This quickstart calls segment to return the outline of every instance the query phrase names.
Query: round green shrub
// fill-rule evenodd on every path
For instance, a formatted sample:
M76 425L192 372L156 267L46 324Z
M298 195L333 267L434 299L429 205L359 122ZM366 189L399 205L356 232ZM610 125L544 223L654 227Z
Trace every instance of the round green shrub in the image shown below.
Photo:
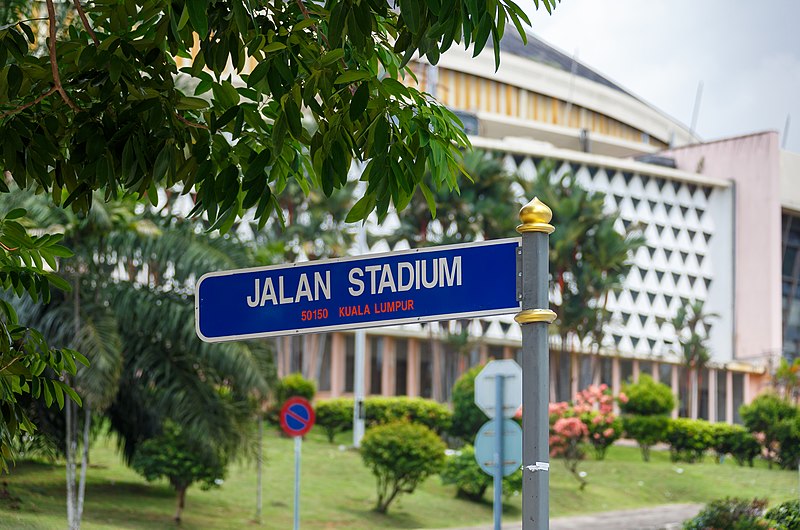
M345 398L337 398L318 402L315 408L315 415L316 419L315 424L324 430L330 443L333 443L336 433L345 432L352 428L354 411L353 408L353 400Z
M275 392L275 397L279 407L288 399L292 397L302 397L310 401L312 401L316 393L316 386L313 381L305 378L299 373L294 373L286 376L278 382Z
M375 509L381 513L386 513L391 502L401 493L413 493L417 486L429 476L440 472L444 463L446 445L433 431L423 425L406 422L396 422L368 429L361 442L361 455L364 462L377 478L377 501Z
M800 501L796 500L792 500L783 503L771 509L766 513L765 517L770 523L774 523L780 530L800 530Z
M800 408L774 394L766 393L755 398L749 405L745 405L740 408L740 413L744 426L753 433L764 433L763 446L769 453L774 455L769 462L777 461L782 467L791 468L795 466L797 457L795 448L800 447L800 428L794 428L800 421Z
M648 375L644 374L639 377L639 382L622 385L622 391L627 397L627 402L620 401L620 408L622 412L626 414L644 415L669 415L675 407L675 398L670 387L661 383L657 383Z
M669 420L668 416L658 415L647 416L643 415L634 415L630 416L623 416L623 427L627 437L636 440L640 448L644 461L649 461L651 447L664 439L669 425Z
M472 443L478 431L488 418L474 402L474 385L475 379L484 366L480 365L472 368L461 375L454 384L451 394L452 404L453 404L452 425L449 432L452 436L460 438L468 443Z
M701 461L704 453L715 445L714 432L710 423L704 420L695 420L686 418L670 419L664 440L670 445L671 460L675 462L680 461L692 463Z
M446 459L443 469L440 474L443 484L457 486L456 496L477 502L481 501L487 488L493 484L493 477L482 470L475 459L474 447L467 444ZM521 492L522 486L522 470L520 469L510 475L503 477L503 497L508 497L517 492Z

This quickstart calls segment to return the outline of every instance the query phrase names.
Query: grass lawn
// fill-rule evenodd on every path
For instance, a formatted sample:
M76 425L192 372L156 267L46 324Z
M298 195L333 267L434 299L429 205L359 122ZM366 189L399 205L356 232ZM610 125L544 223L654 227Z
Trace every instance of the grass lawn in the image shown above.
M737 467L731 460L719 466L710 457L702 464L672 464L666 453L653 451L651 463L643 463L637 448L613 447L605 461L588 460L581 465L590 483L583 492L578 491L577 484L558 460L551 465L551 516L558 516L681 502L703 502L727 496L767 497L772 503L798 497L798 472L769 470L760 461L754 469ZM312 431L303 444L301 491L301 528L315 529L440 528L492 523L491 491L487 492L484 504L455 499L453 487L442 486L438 476L427 480L415 494L403 496L391 506L386 517L373 512L374 480L357 453L328 444L321 432ZM83 526L87 529L152 529L175 528L171 520L175 505L174 494L165 482L149 484L122 464L111 439L100 439L92 449ZM61 529L66 525L64 466L22 462L9 475L0 477L18 503L0 497L0 529ZM190 487L182 528L238 529L259 527L252 520L255 508L255 463L234 463L222 487L208 491ZM293 463L293 442L270 432L265 439L264 507L263 528L283 529L292 527ZM517 522L521 516L521 503L518 495L505 504L504 519ZM345 445L351 440L347 432L336 440Z

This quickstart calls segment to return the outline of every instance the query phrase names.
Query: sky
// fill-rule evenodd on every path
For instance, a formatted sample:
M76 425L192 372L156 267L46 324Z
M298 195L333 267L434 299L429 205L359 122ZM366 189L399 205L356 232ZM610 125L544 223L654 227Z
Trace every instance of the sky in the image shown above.
M786 119L791 116L785 148L800 154L800 0L741 1L737 0L562 0L550 17L543 9L532 13L533 33L569 55L576 54L579 61L592 68L678 121L690 126L699 82L703 84L695 131L704 141L768 130L778 131L783 146ZM517 0L521 6L532 0Z

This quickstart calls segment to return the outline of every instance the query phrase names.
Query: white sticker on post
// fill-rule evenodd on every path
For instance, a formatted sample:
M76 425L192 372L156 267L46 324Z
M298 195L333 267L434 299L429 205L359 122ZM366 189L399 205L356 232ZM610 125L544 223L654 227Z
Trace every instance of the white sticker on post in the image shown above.
M547 462L536 462L535 465L531 465L525 466L528 470L533 472L538 471L549 471L549 463Z

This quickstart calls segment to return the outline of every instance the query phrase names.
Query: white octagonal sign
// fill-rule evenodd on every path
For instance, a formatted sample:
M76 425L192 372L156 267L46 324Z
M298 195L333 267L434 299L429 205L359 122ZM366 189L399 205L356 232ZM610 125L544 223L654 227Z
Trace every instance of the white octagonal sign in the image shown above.
M503 406L502 417L512 418L522 404L522 368L512 359L490 361L478 375L475 380L474 391L474 402L490 418L494 418L497 412L496 401L496 381L499 377L503 377Z

